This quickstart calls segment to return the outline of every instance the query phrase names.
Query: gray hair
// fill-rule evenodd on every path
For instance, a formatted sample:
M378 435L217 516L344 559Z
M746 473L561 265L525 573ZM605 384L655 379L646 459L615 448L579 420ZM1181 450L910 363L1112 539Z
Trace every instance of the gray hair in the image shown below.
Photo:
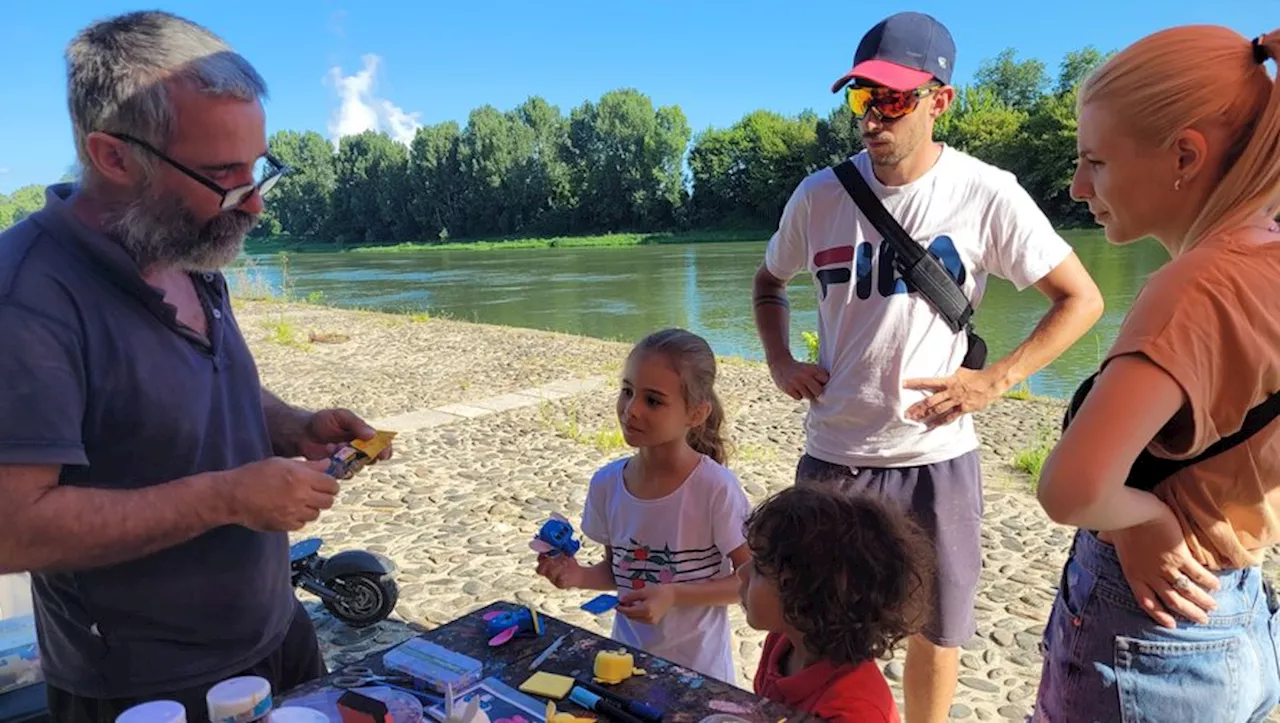
M96 175L87 153L87 136L93 131L127 133L164 150L173 134L174 115L167 83L180 82L203 94L234 97L249 101L267 97L266 83L247 60L233 51L225 41L204 27L161 10L126 13L94 24L81 31L67 47L68 103L77 155L86 182ZM154 160L138 148L131 149L149 175Z

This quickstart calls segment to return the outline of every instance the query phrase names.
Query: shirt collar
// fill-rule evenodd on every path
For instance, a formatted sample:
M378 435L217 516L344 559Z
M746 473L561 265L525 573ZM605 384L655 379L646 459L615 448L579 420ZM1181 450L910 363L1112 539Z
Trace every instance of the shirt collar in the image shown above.
M812 698L823 690L830 688L833 682L856 667L852 665L835 666L826 661L818 661L791 676L781 676L781 662L792 649L791 641L783 635L775 646L775 652L769 663L775 676L771 682L784 703L794 706Z
M145 281L136 262L121 245L101 231L86 224L75 213L73 207L74 196L79 191L73 183L60 183L46 187L44 208L31 215L32 219L58 241L69 244L78 252L92 262L115 284L147 303L165 306L163 292ZM212 292L219 302L224 298L221 274L213 273L193 274L192 278L199 285L202 280L205 289Z

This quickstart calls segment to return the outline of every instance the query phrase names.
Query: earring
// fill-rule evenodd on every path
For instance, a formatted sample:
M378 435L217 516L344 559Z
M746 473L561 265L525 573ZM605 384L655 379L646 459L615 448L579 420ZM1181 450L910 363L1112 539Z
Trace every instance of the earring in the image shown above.
M1175 191L1175 192L1180 191L1182 179L1178 178L1180 179L1176 179L1173 187Z

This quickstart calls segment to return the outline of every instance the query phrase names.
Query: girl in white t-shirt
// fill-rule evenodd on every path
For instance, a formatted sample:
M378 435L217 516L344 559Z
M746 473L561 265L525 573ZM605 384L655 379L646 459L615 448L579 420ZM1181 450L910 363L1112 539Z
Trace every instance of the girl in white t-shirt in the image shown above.
M604 560L586 568L569 556L539 557L538 572L561 589L617 590L619 597L612 635L613 639L707 676L736 685L727 607L740 601L735 569L750 559L743 528L751 507L736 476L723 466L726 456L721 430L725 415L714 390L717 360L703 338L682 329L667 329L647 336L629 353L617 401L617 414L626 442L637 450L634 455L605 465L592 476L582 519L582 533L605 547Z

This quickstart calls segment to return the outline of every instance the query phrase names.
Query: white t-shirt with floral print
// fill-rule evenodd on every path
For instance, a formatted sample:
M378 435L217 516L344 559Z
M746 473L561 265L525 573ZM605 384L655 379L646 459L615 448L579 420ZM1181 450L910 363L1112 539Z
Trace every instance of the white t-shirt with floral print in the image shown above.
M619 594L651 585L717 580L734 574L729 554L745 543L743 526L751 506L737 477L730 470L705 455L686 480L674 491L661 499L643 500L634 497L624 486L623 471L629 457L605 465L593 475L584 508L582 530L586 537L613 548L612 570ZM727 606L674 607L656 626L635 622L616 612L612 637L619 642L663 658L688 669L736 685Z

